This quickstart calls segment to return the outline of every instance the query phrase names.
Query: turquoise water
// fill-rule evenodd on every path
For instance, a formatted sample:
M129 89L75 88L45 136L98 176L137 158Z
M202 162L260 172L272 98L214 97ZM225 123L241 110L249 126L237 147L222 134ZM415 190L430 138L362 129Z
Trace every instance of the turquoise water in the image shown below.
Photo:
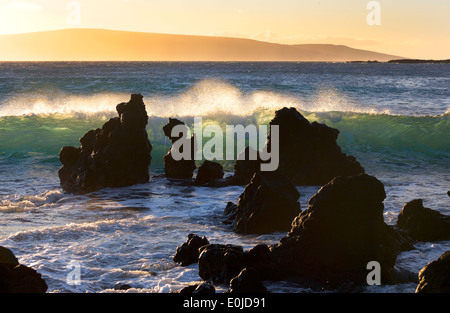
M178 117L192 127L193 117L203 117L203 122L224 125L267 125L278 108L295 106L309 120L324 123L340 130L338 143L346 153L354 155L370 174L384 182L387 195L385 202L385 220L392 225L405 202L422 197L426 206L450 215L449 198L446 193L450 188L450 119L450 66L443 64L248 63L104 63L63 62L58 63L0 63L0 244L13 250L21 262L37 269L49 283L49 292L111 292L116 283L129 283L138 292L169 292L199 279L196 267L180 268L171 261L176 247L185 241L190 232L206 236L214 243L234 243L249 248L258 243L276 243L284 234L279 233L263 236L238 236L221 224L222 212L228 201L236 202L244 187L239 186L216 189L201 187L180 187L156 175L163 170L163 157L170 146L161 129L169 117ZM83 196L66 195L60 188L57 173L59 167L58 152L65 145L79 146L78 139L88 130L99 127L116 114L115 105L128 101L131 93L143 93L149 117L148 132L153 147L150 183L142 185L98 192ZM399 255L398 266L415 272L450 248L450 242L418 243L417 250ZM80 262L82 269L82 283L79 287L67 284L68 264L72 261ZM304 291L301 286L281 283L268 283L269 289L276 292L293 292ZM308 200L321 186L299 187L301 208L306 208ZM414 283L395 286L381 286L383 292L414 292ZM233 162L223 162L230 175Z

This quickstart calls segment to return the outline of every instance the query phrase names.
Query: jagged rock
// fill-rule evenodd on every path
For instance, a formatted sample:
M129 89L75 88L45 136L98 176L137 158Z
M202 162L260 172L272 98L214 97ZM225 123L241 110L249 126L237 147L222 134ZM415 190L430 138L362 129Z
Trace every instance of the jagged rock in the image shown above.
M200 255L198 260L199 272L199 276L206 281L210 280L215 283L229 283L230 280L239 274L244 267L245 261L244 252L242 246L215 244L210 244L202 247L200 250Z
M316 122L311 123L305 118L294 108L284 108L276 112L275 116L269 126L279 125L279 170L296 185L316 185L321 186L331 181L334 177L343 176L351 176L365 172L364 168L358 162L355 157L346 155L337 144L337 140L339 135L339 130L327 126ZM255 161L236 161L235 168L234 183L239 184L247 184L255 171L259 171L260 165L262 161L259 158ZM269 132L267 143L269 153L272 148L272 132ZM248 150L243 152L248 154Z
M163 131L165 135L171 140L173 146L173 144L180 140L184 141L184 144L180 144L180 149L176 152L183 153L183 147L190 147L191 150L187 158L183 158L177 161L173 156L174 150L173 152L174 146L169 151L164 157L165 166L164 168L166 177L170 178L181 179L191 179L196 168L194 156L196 147L195 141L195 137L193 136L190 138L185 138L181 135L176 136L172 136L172 132L174 127L179 126L183 126L185 130L185 134L187 134L187 130L188 128L185 123L177 119L169 118L168 123L163 127Z
M44 293L47 291L48 287L45 281L39 273L35 270L19 263L13 253L8 249L0 246L0 293Z
M247 294L256 293L266 293L267 289L261 281L258 271L254 268L250 267L242 270L239 275L234 278L230 281L230 286L229 293L249 293Z
M246 147L239 155L234 165L234 175L232 176L233 184L240 185L247 185L251 180L255 173L260 171L261 161L259 157L259 153L250 147ZM256 160L251 160L249 156L254 154L258 155L257 156Z
M423 268L419 273L419 283L416 289L416 293L450 293L450 251L447 251L436 260L430 263Z
M181 266L187 266L194 263L197 263L199 255L199 248L210 243L206 237L200 237L194 234L189 234L187 242L184 243L176 249L176 253L173 259L175 263L181 263Z
M200 167L199 167L196 178L194 182L195 185L202 185L210 183L212 183L223 178L224 174L223 166L221 164L207 160L206 159Z
M19 265L19 262L16 257L10 249L0 246L0 264L17 265Z
M255 173L250 183L239 198L237 206L228 205L226 211L229 215L227 221L229 222L234 221L233 227L235 232L243 234L265 234L277 231L290 231L292 220L301 212L298 200L300 195L295 186L285 177L277 171L273 172L259 172Z
M270 126L279 125L279 131L280 135L279 140L280 157L279 159L281 172L291 179L294 184L299 185L323 185L331 181L334 177L343 176L349 176L364 173L364 169L353 156L348 156L343 153L337 142L339 131L324 124L320 124L316 122L311 123L305 118L294 108L284 108L276 112L274 119L270 122ZM268 146L270 150L272 143L271 133L269 133L268 140Z
M63 164L58 173L60 180L61 186L65 191L78 194L88 193L109 187L122 187L147 182L149 178L148 168L150 164L152 147L148 139L146 128L148 119L142 95L133 93L129 102L119 104L116 108L119 116L111 119L103 125L102 129L90 130L80 139L81 147L63 147L59 155L59 159Z
M199 276L206 281L210 280L215 283L228 283L242 271L245 267L252 267L257 271L261 279L276 279L278 276L277 266L273 260L269 247L266 245L258 245L245 252L241 246L218 244L210 244L200 248L200 255L198 260L199 272Z
M232 202L228 202L225 209L224 210L224 214L227 218L222 222L225 224L233 224L236 218L237 208L237 204L236 204Z
M292 229L272 250L273 256L281 268L291 275L310 279L330 287L334 287L347 282L352 283L366 283L367 269L367 264L372 261L378 261L381 266L381 277L383 285L394 280L394 267L397 255L401 251L413 248L411 242L402 236L392 227L385 223L383 215L384 207L383 202L386 196L383 184L374 177L364 174L350 177L337 177L323 187L310 199L308 208L297 217L292 224Z
M416 199L405 204L398 217L397 223L397 227L407 233L412 239L419 241L431 241L450 240L450 216L443 215L437 211L424 207L422 199Z

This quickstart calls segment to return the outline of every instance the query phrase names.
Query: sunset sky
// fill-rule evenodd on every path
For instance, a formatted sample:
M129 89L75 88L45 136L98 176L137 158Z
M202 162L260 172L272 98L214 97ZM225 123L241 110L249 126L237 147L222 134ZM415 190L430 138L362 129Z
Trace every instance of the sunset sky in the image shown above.
M367 16L375 11L372 7L368 9L369 0L238 0L219 1L215 0L82 0L77 1L55 0L30 0L22 1L0 0L0 34L8 34L72 28L96 28L158 33L240 37L287 44L318 43L342 44L357 48L370 50L413 58L450 59L450 0L378 0L380 25L368 25Z

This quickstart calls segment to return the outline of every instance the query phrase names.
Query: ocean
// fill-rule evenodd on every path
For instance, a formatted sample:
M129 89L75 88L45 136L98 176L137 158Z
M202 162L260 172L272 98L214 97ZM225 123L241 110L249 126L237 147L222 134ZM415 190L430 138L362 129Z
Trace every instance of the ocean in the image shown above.
M384 217L387 224L395 225L398 214L406 202L419 198L423 199L424 206L450 215L450 198L446 195L450 187L450 66L446 64L392 64L219 62L5 62L0 64L0 245L11 249L21 263L37 270L48 283L48 292L57 293L143 292L148 293L168 293L200 280L196 263L184 268L172 261L177 246L185 242L189 233L206 236L211 243L236 244L248 249L260 243L276 244L286 233L274 233L266 235L237 235L223 222L223 211L228 201L237 202L245 186L209 187L182 186L161 176L164 166L163 157L172 144L161 132L169 117L176 117L190 124L194 117L203 117L203 122L224 125L267 125L278 108L295 107L309 120L324 123L340 131L338 142L344 152L355 156L368 173L383 182L386 192ZM57 172L61 164L57 155L64 145L80 146L79 140L88 130L100 127L110 118L116 116L115 105L129 100L132 93L142 93L149 117L148 132L153 147L150 181L145 184L122 188L102 190L82 196L67 194L60 188ZM397 268L417 272L450 248L450 241L416 243L414 250L401 253L397 260ZM399 285L367 286L361 292L414 293L417 283L404 283ZM294 293L311 291L296 282L265 282L269 291L276 293ZM298 186L301 208L306 209L310 198L321 186ZM232 174L233 162L223 162L227 176ZM78 269L79 282L71 280L74 269ZM133 288L120 292L116 287L126 284ZM217 285L217 292L226 292L227 286Z

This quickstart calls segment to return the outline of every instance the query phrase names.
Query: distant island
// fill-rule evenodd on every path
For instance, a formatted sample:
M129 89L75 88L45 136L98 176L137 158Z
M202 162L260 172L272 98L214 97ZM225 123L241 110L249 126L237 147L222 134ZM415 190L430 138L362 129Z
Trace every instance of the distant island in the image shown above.
M413 59L398 59L396 60L392 60L388 61L388 63L392 63L411 64L432 63L439 64L450 64L450 59L444 60L431 60Z
M67 29L22 34L0 35L0 61L288 61L311 62L346 62L356 60L383 62L403 57L365 50L356 49L342 45L322 44L306 44L292 45L272 43L248 39L223 37L182 35L147 33L98 29Z

